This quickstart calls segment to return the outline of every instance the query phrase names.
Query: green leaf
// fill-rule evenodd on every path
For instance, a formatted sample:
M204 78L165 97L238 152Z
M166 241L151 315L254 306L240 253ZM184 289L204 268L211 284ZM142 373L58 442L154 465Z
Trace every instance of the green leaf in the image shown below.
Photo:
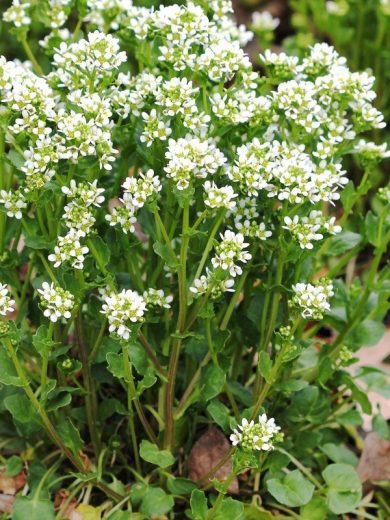
M51 350L55 344L55 342L48 338L48 327L45 325L41 325L32 337L32 341L35 348L42 358L48 356Z
M108 245L104 242L100 236L94 235L96 236L91 236L88 240L88 245L92 252L94 256L96 255L98 259L98 263L95 257L95 261L99 264L97 265L106 267L110 259L111 254Z
M300 508L300 517L304 520L327 520L329 510L327 506L324 498L320 496L313 496L309 503Z
M226 379L225 373L220 367L213 365L208 365L203 371L200 384L202 389L201 394L204 401L207 401L218 395L222 392Z
M376 321L367 319L363 321L356 326L346 337L346 342L352 347L357 350L360 346L372 346L377 344L384 334L385 330L385 327L382 321Z
M191 494L193 490L197 488L196 483L191 480L184 478L180 477L176 478L169 476L167 480L167 487L170 492L175 495L187 495Z
M213 514L213 520L244 520L244 504L241 502L229 497L230 498L224 498L218 511L214 516Z
M6 476L11 477L13 477L19 474L23 469L23 461L19 456L13 455L7 461L6 472Z
M267 352L263 351L259 353L259 359L258 363L259 371L262 376L266 381L267 383L271 383L271 376L272 366L273 364Z
M270 513L264 510L253 504L244 504L244 509L245 519L248 520L275 520L275 517Z
M9 161L16 169L20 170L20 168L24 165L25 161L24 157L15 150L11 149L6 156Z
M54 520L55 517L54 506L50 501L41 499L35 497L31 498L29 497L17 496L12 511L12 520Z
M0 383L13 386L22 387L23 385L18 376L12 362L4 348L0 348Z
M341 378L342 382L350 389L353 399L359 403L364 413L371 415L372 409L371 403L367 395L367 393L362 390L354 381L350 375L344 372Z
M289 419L295 422L304 422L308 421L317 424L321 423L330 413L330 405L328 397L324 393L320 393L319 387L314 386L308 386L293 395L292 399L292 403L289 409Z
M25 238L25 245L30 248L36 250L48 250L53 249L55 244L54 241L49 241L45 238L44 237L40 236L36 233L35 233L31 235L27 235Z
M24 434L28 436L35 433L41 429L40 418L30 401L24 393L16 393L5 398L4 403L5 408L10 412L14 420L21 429Z
M342 232L330 238L330 245L328 249L327 254L332 256L339 255L351 249L361 241L361 236L360 234L348 231L342 231Z
M158 466L164 468L168 467L174 464L175 458L169 451L165 450L159 450L156 445L146 440L143 440L140 445L140 449L139 452L142 459L153 464Z
M344 446L331 443L327 443L319 446L322 451L335 463L343 463L348 464L355 467L358 463L358 459L356 455L350 450Z
M390 440L390 429L386 419L383 416L379 411L378 414L375 415L372 420L372 430L374 431L384 439L386 440Z
M79 430L75 427L69 418L64 418L56 423L56 429L58 434L61 438L66 447L70 449L74 455L78 457L83 448L83 442L80 436Z
M365 234L368 242L374 246L378 246L380 241L377 239L382 237L378 237L378 218L372 211L368 211L365 218Z
M150 388L156 383L157 379L157 377L155 376L152 368L150 368L143 378L137 384L137 394L140 396L143 392L146 389Z
M157 255L161 257L168 266L172 269L176 268L179 264L177 257L175 256L171 250L166 244L156 241L153 245L153 249Z
M222 403L217 399L213 399L206 408L208 412L214 421L219 426L225 431L229 429L230 423L230 413L228 408Z
M294 470L287 474L281 478L272 478L267 481L267 488L271 495L279 502L290 507L298 507L306 504L311 500L315 488L313 484L303 477L302 473L298 470Z
M172 496L167 494L160 488L153 487L149 487L147 490L141 503L140 512L149 517L163 515L167 513L172 509L174 505L174 501Z
M330 464L322 473L323 477L328 486L327 497L327 504L330 510L336 514L344 514L352 511L358 506L362 496L362 486L358 475L351 465L343 464Z
M200 490L196 489L191 493L190 505L193 518L195 520L206 520L207 516L208 508L207 503L207 499L204 492Z
M112 352L108 352L110 353L107 353L106 358L108 365L108 369L114 376L115 377L119 379L124 379L124 372L123 355Z

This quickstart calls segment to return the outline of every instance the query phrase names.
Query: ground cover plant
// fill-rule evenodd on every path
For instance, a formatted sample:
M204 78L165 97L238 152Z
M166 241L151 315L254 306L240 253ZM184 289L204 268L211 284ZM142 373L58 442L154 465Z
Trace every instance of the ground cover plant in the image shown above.
M361 345L375 344L384 332L383 319L389 308L389 267L385 260L390 238L389 186L374 191L368 212L360 202L369 193L378 163L388 155L386 145L371 143L366 136L385 127L383 115L375 106L374 78L368 71L350 72L347 61L325 42L307 48L304 57L264 51L258 72L242 49L253 34L233 21L230 2L219 0L154 7L134 6L127 0L14 2L2 15L29 61L0 58L0 181L1 447L2 518L91 520L162 519L378 518L389 517L387 483L364 488L356 468L363 443L360 433L363 412L372 416L372 427L384 440L390 437L388 426L379 410L371 410L366 388L388 389L385 373L365 366L354 376L349 370ZM344 165L352 155L362 167L362 178L351 180Z

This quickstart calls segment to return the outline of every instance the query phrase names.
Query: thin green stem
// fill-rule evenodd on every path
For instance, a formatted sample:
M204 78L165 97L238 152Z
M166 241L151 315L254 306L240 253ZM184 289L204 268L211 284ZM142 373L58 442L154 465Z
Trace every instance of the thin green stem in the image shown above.
M99 427L97 417L97 411L96 392L94 386L93 380L91 376L89 359L87 346L84 339L84 336L81 311L76 315L76 334L82 366L83 380L86 394L85 397L85 405L87 418L88 428L95 456L96 460L98 460L101 449L101 445L99 433Z
M151 441L158 446L159 444L158 440L155 434L144 413L141 405L138 398L133 376L132 369L129 356L128 348L124 342L122 345L122 354L124 370L125 380L128 390L128 395L132 403L133 401L139 419Z
M213 246L213 242L216 235L221 225L226 212L225 208L218 211L218 213L213 226L210 232L209 237L204 250L194 278L195 279L199 278L203 270L205 264L208 258L208 256Z
M43 76L44 74L43 70L39 64L32 51L26 38L27 37L23 37L21 40L22 45L25 52L27 56L33 65L35 71L38 75Z
M187 255L189 240L189 206L187 202L183 209L181 246L180 255L180 260L178 276L179 288L179 312L176 330L181 334L185 331L186 324L187 302ZM171 449L174 442L174 415L173 411L174 401L174 393L176 377L181 347L182 343L182 339L176 338L173 343L169 362L168 379L165 396L165 424L164 445L167 449Z
M4 166L5 152L5 134L4 130L2 126L0 126L0 189L4 189L5 185L5 170ZM6 214L2 212L0 214L0 253L3 253L5 245L5 234Z

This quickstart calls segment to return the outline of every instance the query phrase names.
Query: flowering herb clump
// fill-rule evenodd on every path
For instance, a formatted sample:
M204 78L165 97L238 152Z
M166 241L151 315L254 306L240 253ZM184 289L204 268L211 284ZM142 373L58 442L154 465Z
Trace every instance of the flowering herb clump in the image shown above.
M28 484L14 501L12 520L26 520L31 504L47 520L68 515L67 505L58 505L59 481L70 479L68 494L77 513L116 520L154 518L188 519L253 518L268 511L307 515L304 508L319 508L323 518L379 506L364 498L353 465L357 427L362 423L361 410L369 414L372 408L357 378L345 370L361 346L381 337L388 293L386 251L390 238L388 187L382 188L366 215L359 211L379 162L389 154L385 145L370 142L367 133L384 128L384 117L375 105L374 77L368 72L354 72L332 46L321 42L306 48L303 57L265 50L255 67L243 49L254 34L235 23L229 0L148 7L121 0L53 1L32 2L16 1L2 14L29 60L0 57L0 376L8 465L17 463L28 472ZM226 438L225 451L194 481L189 480L199 441L210 428ZM253 29L259 36L279 25L271 16L254 18ZM347 170L354 159L365 168L358 182L351 181ZM226 498L230 483L244 471L237 498ZM330 474L337 480L357 484L335 492ZM232 471L221 483L218 470L226 463ZM383 419L378 411L373 424L384 434ZM36 23L42 33L37 42L31 36ZM303 492L289 493L290 486Z

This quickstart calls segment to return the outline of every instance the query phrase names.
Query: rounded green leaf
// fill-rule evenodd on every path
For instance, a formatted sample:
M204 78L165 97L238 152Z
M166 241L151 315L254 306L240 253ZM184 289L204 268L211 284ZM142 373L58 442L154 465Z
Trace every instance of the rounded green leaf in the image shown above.
M280 478L275 478L267 481L267 487L270 494L279 502L290 507L298 507L307 504L312 498L315 487L311 482L304 478L299 470L295 470Z
M327 499L327 504L330 510L336 514L343 514L353 511L358 505L362 496L362 487L358 475L351 465L344 464L331 464L321 473L328 486Z

